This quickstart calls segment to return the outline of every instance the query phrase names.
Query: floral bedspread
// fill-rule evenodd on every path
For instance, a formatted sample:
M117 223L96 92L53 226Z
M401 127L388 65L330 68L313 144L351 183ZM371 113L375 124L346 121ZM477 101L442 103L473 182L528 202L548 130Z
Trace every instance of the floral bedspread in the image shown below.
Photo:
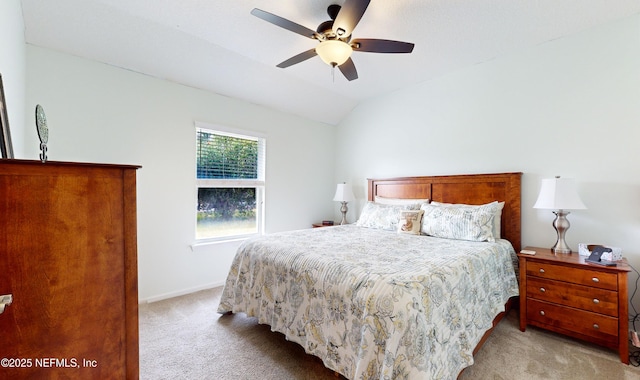
M304 347L307 352L322 359L325 366L351 379L455 379L462 369L473 364L472 351L509 298L518 294L515 266L517 262L514 250L507 240L499 240L495 243L452 240L370 229L353 225L347 225L272 234L247 241L238 249L225 284L218 312L243 312Z

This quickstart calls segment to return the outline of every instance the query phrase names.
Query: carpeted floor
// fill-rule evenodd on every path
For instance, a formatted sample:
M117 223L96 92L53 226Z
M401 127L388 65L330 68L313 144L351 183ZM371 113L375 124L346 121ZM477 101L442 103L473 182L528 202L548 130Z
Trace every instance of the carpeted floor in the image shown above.
M149 304L140 305L140 377L144 380L177 379L308 379L340 379L334 372L325 368L320 360L305 353L303 348L294 343L286 341L282 334L271 332L269 327L257 324L256 320L240 314L222 316L216 312L222 287ZM518 311L511 311L507 317L501 322L475 358L475 364L464 371L459 379L525 379L529 380L566 379L640 379L640 368L621 364L616 352L531 327L524 333L518 329Z

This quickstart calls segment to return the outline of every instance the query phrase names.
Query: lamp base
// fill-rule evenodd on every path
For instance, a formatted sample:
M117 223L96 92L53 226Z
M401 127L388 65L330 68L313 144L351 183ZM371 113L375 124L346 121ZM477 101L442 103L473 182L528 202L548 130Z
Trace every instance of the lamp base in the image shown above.
M554 253L558 254L571 254L572 252L572 250L570 249L558 248L554 245L551 249Z
M568 245L565 240L565 235L570 226L568 219L566 217L570 212L562 210L554 211L553 212L556 216L552 224L557 233L557 240L555 244L551 249L554 253L569 254L573 251L571 249Z
M348 210L347 203L348 202L343 201L340 210L342 213L342 219L340 223L340 225L344 225L347 224L346 215Z

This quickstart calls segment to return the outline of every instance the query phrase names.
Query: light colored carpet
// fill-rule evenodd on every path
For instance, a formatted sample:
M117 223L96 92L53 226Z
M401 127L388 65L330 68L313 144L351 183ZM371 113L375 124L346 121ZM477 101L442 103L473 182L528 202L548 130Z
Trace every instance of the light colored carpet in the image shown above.
M246 317L243 313L222 316L216 312L222 288L217 288L150 304L140 305L140 376L142 380L179 379L301 379L341 379L333 371L326 369L318 358L306 354L301 346L286 340L282 334L271 332L268 326L257 324L256 319ZM626 380L640 379L640 368L625 365L620 362L616 352L588 344L530 326L524 334L518 327L518 313L513 309L507 317L501 322L475 358L475 364L464 371L459 379L510 379L544 380L551 379L622 379Z

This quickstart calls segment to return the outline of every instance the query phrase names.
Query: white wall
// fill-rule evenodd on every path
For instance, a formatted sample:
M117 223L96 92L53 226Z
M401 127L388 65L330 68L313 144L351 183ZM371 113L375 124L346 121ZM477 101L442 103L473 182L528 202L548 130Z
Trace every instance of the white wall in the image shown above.
M50 130L49 143L49 160L136 164L143 165L138 172L138 223L139 297L141 301L159 299L222 284L226 276L238 242L197 247L192 251L189 246L194 243L196 195L195 188L195 120L263 133L267 136L266 203L266 231L270 232L310 227L312 223L330 217L334 206L331 200L335 188L333 150L335 127L306 120L252 104L49 50L29 45L27 49L27 109L41 103L46 113ZM25 131L29 142L28 157L36 159L39 153L35 128Z
M339 126L337 137L338 176L359 185L356 195L364 200L366 179L379 177L516 171L523 172L522 209L522 244L548 247L554 244L556 236L551 224L554 216L549 210L533 210L541 179L557 175L576 178L582 198L589 210L573 211L568 217L572 225L567 234L567 242L575 251L579 242L606 244L621 247L633 266L640 271L640 166L638 149L640 141L640 14L468 68L362 104Z
M14 154L16 158L23 157L25 114L25 89L26 83L24 22L23 21L21 4L19 0L1 0L0 5L0 71L4 87L5 99Z

